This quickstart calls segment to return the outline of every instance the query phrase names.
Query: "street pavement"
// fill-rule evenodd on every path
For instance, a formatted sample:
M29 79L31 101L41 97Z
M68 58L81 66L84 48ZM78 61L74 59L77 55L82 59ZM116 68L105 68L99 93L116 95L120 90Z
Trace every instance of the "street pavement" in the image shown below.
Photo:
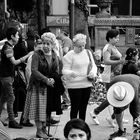
M93 122L91 117L90 116L89 112L94 109L97 105L98 104L90 104L92 105L88 105L87 112L86 121L88 124L91 130L92 136L91 140L107 140L109 139L109 135L111 134L118 129L117 127L113 128L112 129L106 120L107 117L110 117L110 115L112 112L112 108L111 106L107 108L99 114L99 117L100 125L95 125ZM63 129L67 121L69 121L70 118L69 117L70 109L63 111L63 115L62 115L59 117L55 117L55 119L60 119L60 123L57 124L59 125L51 126L50 131L50 133L54 136L52 137L64 139L63 133ZM27 138L33 138L35 137L36 129L35 124L34 127L23 127L23 129L13 129L6 127L7 130L12 138L22 137ZM129 120L130 121L126 124L123 125L126 127L127 134L126 138L129 140L132 140L133 134L134 133L132 133L134 129L132 126L132 118L130 114L128 109L127 109L124 114L124 118ZM3 113L3 117L7 117L7 113ZM20 114L19 112L19 116L17 120L18 121L19 121L21 112ZM33 123L34 123L34 121L30 121ZM53 114L54 116L54 113Z

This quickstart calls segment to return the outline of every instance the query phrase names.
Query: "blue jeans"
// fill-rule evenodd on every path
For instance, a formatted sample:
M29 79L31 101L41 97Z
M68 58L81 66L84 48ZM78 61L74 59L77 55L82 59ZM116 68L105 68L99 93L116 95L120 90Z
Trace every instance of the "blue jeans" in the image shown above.
M3 108L4 103L7 103L7 109L9 120L9 121L13 121L14 119L13 105L15 98L13 91L13 86L12 88L13 82L13 78L11 77L1 77L0 79L2 87L1 88L0 106L0 115L1 115Z

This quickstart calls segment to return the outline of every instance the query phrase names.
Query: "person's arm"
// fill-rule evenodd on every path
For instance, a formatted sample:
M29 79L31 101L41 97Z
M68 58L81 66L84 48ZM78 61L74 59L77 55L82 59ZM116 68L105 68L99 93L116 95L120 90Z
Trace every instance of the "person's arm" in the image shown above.
M73 61L72 56L73 55L71 51L67 53L63 58L63 67L62 71L63 75L69 76L76 77L76 73L71 69L74 59Z
M10 47L6 47L8 48L4 51L5 53L7 58L9 58L12 64L17 65L23 62L29 57L31 53L30 53L19 59L15 60L14 55L13 49Z
M29 53L23 57L21 57L21 58L16 60L14 57L15 56L10 57L11 62L15 65L17 65L21 63L26 61L26 59L34 52L31 52Z
M104 53L104 64L107 65L116 65L125 63L125 60L124 59L116 60L111 59L111 54L107 49Z

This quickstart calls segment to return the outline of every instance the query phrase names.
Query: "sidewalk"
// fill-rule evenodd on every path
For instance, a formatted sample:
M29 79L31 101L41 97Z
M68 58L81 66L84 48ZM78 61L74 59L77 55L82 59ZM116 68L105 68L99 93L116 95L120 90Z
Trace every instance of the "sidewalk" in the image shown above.
M116 128L111 128L106 120L106 117L109 117L110 115L109 109L111 112L112 108L112 107L107 108L102 112L100 113L99 117L100 125L97 125L93 124L92 120L89 114L90 111L98 105L92 104L94 105L88 105L87 112L86 122L88 123L92 133L92 139L90 140L108 140L110 134L117 130L117 126ZM50 132L55 138L59 138L64 139L63 134L63 129L66 123L69 119L69 111L71 110L65 110L64 112L63 110L63 115L60 116L60 118L56 118L56 119L60 119L60 123L58 125L52 126L51 127ZM35 137L36 129L35 125L34 127L25 127L22 129L13 129L6 127L6 128L10 134L11 137L14 138L18 137L31 138ZM133 134L132 135L133 130L132 125L132 118L130 114L128 109L127 108L124 115L126 117L124 118L129 120L129 122L128 124L124 124L127 130L127 136L126 136L128 140L132 140ZM17 121L19 121L20 117L18 117ZM30 121L33 123L34 123L34 121Z

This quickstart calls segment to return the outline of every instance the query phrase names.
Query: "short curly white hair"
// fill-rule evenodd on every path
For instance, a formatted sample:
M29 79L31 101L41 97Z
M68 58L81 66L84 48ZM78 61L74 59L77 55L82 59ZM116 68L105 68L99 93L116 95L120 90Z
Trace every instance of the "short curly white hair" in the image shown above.
M42 41L48 41L52 43L52 44L56 44L56 38L55 34L54 34L50 32L48 32L44 33L41 37Z
M73 37L73 41L74 45L76 43L84 44L85 46L86 42L87 36L83 34L79 33L77 34Z

